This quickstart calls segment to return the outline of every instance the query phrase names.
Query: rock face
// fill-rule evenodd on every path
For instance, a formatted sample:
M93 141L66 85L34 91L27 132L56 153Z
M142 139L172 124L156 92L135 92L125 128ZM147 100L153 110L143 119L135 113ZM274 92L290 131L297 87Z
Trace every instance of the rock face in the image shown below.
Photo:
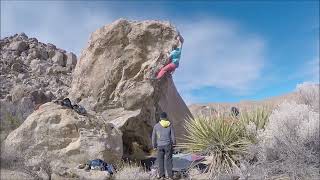
M176 40L177 32L173 26L168 23L155 21L131 22L126 20L119 20L111 24L103 27L92 34L87 47L82 52L80 60L75 67L69 96L73 103L77 103L84 106L88 112L87 116L80 115L71 109L67 109L61 106L51 102L43 104L26 119L22 125L10 133L3 143L1 148L2 152L1 157L9 157L12 153L23 157L26 166L30 166L36 168L46 163L52 170L50 177L67 175L87 178L87 174L70 169L75 164L98 158L111 162L118 160L122 157L133 154L133 144L145 151L151 149L151 135L153 126L157 121L160 112L166 111L176 131L176 135L181 138L184 133L183 125L186 118L192 115L176 90L170 75L159 81L146 80L147 77L151 77L166 61L168 54ZM44 93L38 89L35 93L32 86L20 85L12 89L5 98L13 102L21 100L27 106L33 103L45 102L55 98L56 94L48 89ZM45 68L46 77L51 77L51 74L69 74L64 65L72 67L75 65L74 55L70 54L66 55L67 61L62 60L61 52L54 54L48 50L48 58L52 57L55 63L49 68ZM41 68L42 60L35 59L30 62L30 66L37 72L42 72ZM29 76L17 75L23 78L35 77L29 72ZM100 177L107 177L107 174L95 174ZM50 80L57 84L60 79ZM54 48L51 44L47 47Z
M1 109L0 113L1 131L1 140L13 129L14 129L25 120L27 116L33 112L36 106L55 99L59 99L68 95L68 90L71 83L71 74L77 61L75 55L71 53L66 53L64 50L58 49L52 44L46 44L39 42L34 38L29 38L23 33L0 39L0 103Z
M164 78L159 82L153 82L144 79L153 75L165 62L172 47L176 40L177 32L173 26L168 23L155 21L131 22L124 20L119 20L111 24L104 26L93 33L86 48L82 51L80 59L74 71L70 96L74 100L83 104L86 108L101 114L106 121L112 123L123 132L123 136L125 152L130 154L132 142L136 142L141 145L146 149L150 148L150 138L153 126L157 120L158 113L165 110L169 114L169 118L175 126L178 136L183 134L183 123L186 117L192 115L176 90L172 81L171 77Z
M184 120L185 120L192 117L188 108L179 94L171 78L168 78L167 82L166 83L162 89L162 93L159 100L158 105L160 106L161 110L167 112L169 117L174 120L173 125L175 129L178 133L183 133L184 131ZM182 134L178 134L178 137L183 137ZM181 140L177 139L178 143Z
M36 111L29 116L22 125L11 133L2 144L2 156L6 157L14 152L22 157L26 160L26 165L34 167L41 165L44 161L49 162L53 162L59 160L82 163L84 161L98 158L103 159L109 162L113 162L120 159L123 153L122 146L122 135L120 131L115 128L112 124L106 123L103 119L96 116L88 115L86 116L80 115L71 109L66 108L51 102L50 102L43 105Z

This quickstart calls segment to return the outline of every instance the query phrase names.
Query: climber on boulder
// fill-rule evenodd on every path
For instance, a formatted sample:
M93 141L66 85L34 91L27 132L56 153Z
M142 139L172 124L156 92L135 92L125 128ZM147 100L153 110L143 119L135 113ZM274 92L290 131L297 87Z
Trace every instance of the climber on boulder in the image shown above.
M156 77L156 79L161 79L166 73L170 73L174 72L175 69L178 68L181 55L182 47L184 40L180 34L180 32L177 37L177 39L179 42L174 44L172 48L172 50L169 56L168 60L168 64L167 64L163 67L160 70Z

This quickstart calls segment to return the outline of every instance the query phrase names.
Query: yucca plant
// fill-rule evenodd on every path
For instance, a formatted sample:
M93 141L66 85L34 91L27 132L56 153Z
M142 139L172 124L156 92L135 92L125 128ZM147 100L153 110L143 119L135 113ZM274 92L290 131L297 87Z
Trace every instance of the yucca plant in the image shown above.
M230 121L230 118L225 116L218 116L216 117L198 117L193 119L189 119L186 123L185 127L187 134L185 137L185 143L180 144L179 146L184 149L190 152L194 152L203 153L211 157L211 164L209 167L209 171L211 176L216 175L220 172L231 172L233 166L237 166L238 159L240 155L246 153L246 148L250 143L245 136L245 129L237 123L233 121Z
M258 108L254 110L250 111L241 112L240 116L239 117L239 121L243 122L247 124L248 124L251 122L255 125L256 129L257 130L264 129L266 124L267 124L269 117L271 113L270 108L266 107L261 107L263 108Z

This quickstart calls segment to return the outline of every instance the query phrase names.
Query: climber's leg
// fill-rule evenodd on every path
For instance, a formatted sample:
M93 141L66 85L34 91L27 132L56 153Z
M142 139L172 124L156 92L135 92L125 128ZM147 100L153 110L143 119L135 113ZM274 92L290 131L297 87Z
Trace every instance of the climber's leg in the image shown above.
M162 68L161 69L157 76L157 79L159 79L163 77L167 72L169 73L175 70L176 66L174 63L169 63L169 64L165 66Z

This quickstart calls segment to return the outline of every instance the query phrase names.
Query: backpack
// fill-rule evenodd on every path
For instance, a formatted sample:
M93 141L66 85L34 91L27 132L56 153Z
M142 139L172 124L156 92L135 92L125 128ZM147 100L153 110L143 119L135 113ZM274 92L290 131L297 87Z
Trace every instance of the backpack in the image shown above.
M84 107L80 105L76 104L72 106L75 111L79 114L83 114L81 115L86 114L86 111Z
M64 106L68 107L69 108L73 108L71 102L69 98L66 98L62 100L61 105Z
M88 163L90 167L90 169L95 170L107 171L112 175L114 173L114 169L112 165L111 164L107 164L107 163L100 159L94 159L96 160L92 160L88 162Z

